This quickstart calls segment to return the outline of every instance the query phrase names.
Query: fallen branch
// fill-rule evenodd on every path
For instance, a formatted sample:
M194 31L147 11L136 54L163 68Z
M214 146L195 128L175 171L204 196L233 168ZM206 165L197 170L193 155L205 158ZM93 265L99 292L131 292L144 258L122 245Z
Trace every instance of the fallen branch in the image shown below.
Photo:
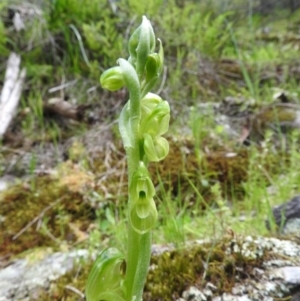
M0 98L0 137L2 137L6 132L16 112L20 97L23 83L25 78L26 73L25 69L20 70L20 63L21 61L20 56L14 53L11 53L8 60L4 83Z
M44 104L43 108L44 112L50 112L55 113L63 117L69 118L75 120L80 121L84 118L84 114L85 110L90 106L86 105L75 105L60 98L51 98Z

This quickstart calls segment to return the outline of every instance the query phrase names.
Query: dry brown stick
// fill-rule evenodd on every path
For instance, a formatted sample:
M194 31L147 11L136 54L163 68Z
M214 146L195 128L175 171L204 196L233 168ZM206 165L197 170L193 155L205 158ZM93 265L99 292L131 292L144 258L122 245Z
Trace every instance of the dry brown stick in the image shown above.
M21 235L36 222L42 218L46 212L60 202L66 197L64 196L60 197L60 198L53 202L42 210L40 214L38 215L23 228L15 235L13 236L12 240L15 240Z

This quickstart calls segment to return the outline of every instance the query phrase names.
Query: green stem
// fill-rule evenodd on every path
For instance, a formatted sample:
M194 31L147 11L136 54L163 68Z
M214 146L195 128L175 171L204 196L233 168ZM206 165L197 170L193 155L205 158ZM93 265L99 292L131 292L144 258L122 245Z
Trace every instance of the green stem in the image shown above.
M138 261L137 268L133 285L132 291L132 295L136 297L135 301L141 301L144 287L146 280L146 279L148 272L151 255L151 234L152 233L148 232L140 236L140 239Z
M136 273L138 265L138 261L140 254L139 255L140 243L140 234L135 231L132 227L130 223L129 222L128 229L128 241L127 250L126 271L125 279L126 295L126 301L130 301L132 300L133 292L133 286Z
M151 256L151 234L152 233L148 232L142 235L133 230L130 224L129 226L128 251L126 273L125 281L126 291L126 300L131 301L135 295L135 301L139 301L142 300L143 289L145 284L147 275Z
M126 272L125 278L126 296L126 301L132 301L132 289L133 285L138 264L138 259L140 255L139 253L140 245L140 234L135 231L132 227L130 221L128 224L128 238L127 249ZM129 186L134 172L137 168L139 163L139 150L136 135L133 140L133 146L126 149L127 158L128 166L128 184ZM131 201L129 198L129 204Z
M127 143L126 151L128 167L128 185L130 185L133 174L137 168L141 159L140 156L139 133L140 115L140 91L139 86L136 85L136 77L129 75L135 75L132 71L130 66L129 66L122 60L120 60L120 67L131 72L126 76L127 86L130 93L129 108L129 123L126 122L126 115L124 111L120 119L120 130L122 137L130 143ZM132 301L132 297L137 294L141 295L143 287L138 286L138 292L133 292L133 288L135 287L135 281L138 269L141 265L140 261L140 257L143 257L144 247L141 248L142 236L133 229L129 222L128 229L128 244L127 249L126 272L125 278L126 298L127 301ZM145 274L143 279L145 279ZM122 135L123 131L124 135Z

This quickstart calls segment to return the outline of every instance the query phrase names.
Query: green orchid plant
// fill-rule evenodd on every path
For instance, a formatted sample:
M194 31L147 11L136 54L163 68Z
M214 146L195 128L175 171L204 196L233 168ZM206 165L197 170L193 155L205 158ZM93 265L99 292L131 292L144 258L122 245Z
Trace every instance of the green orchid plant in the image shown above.
M170 116L170 108L168 102L157 95L150 92L158 80L163 68L164 59L162 43L159 39L156 41L153 29L149 20L144 16L141 24L133 33L129 40L129 57L127 61L121 57L118 61L118 65L105 71L100 78L101 86L111 91L115 91L123 87L128 89L130 98L122 110L119 119L119 129L126 153L128 169L128 195L129 201L128 218L128 241L127 254L123 255L117 248L108 248L101 253L96 260L89 275L85 290L87 301L141 301L151 256L151 231L157 222L157 211L154 197L156 192L147 167L150 162L157 162L164 159L169 151L169 143L162 135L168 131ZM158 52L154 51L158 42Z

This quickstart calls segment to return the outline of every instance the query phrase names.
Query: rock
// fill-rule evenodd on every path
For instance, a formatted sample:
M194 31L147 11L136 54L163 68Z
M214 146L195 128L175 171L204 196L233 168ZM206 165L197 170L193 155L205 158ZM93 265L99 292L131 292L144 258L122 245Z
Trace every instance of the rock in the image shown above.
M257 141L263 140L267 131L270 130L275 134L277 134L277 139L282 140L282 139L286 133L291 132L294 128L299 130L300 126L300 113L299 106L295 104L289 103L275 103L261 109L251 120L251 132L249 138L250 140Z
M227 97L219 104L215 106L215 119L217 123L222 125L231 138L236 139L245 145L248 145L253 143L258 144L262 143L266 137L266 132L272 132L271 140L274 147L282 147L282 141L289 143L288 133L290 133L295 129L300 130L300 108L296 99L295 99L285 91L277 91L274 102L270 104L258 107L256 101L252 99L246 99L240 96L238 97Z
M182 296L185 300L194 301L206 301L207 299L203 293L197 288L195 286L191 286L189 289L184 292Z
M0 192L6 190L10 186L16 182L16 178L13 176L9 175L5 175L1 177L0 178Z
M289 201L273 208L273 217L274 215L275 222L279 229L282 234L289 235L294 235L300 237L300 195L298 195L294 197ZM269 221L266 221L266 225L268 229L270 229L270 225Z
M233 285L229 292L219 291L218 283L213 282L191 284L177 301L274 301L283 299L297 301L298 299L297 291L300 285L300 247L296 242L274 238L256 237L246 236L248 237L239 237L225 241L223 246L227 258L239 256L246 264L237 267ZM38 256L35 252L34 256L18 260L1 270L0 271L0 301L13 301L17 300L28 301L39 300L41 295L49 290L55 281L74 268L74 265L78 259L82 259L87 260L96 254L91 254L86 250L74 250L66 253L60 252ZM154 255L159 256L164 252L174 250L174 246L164 246L160 248L156 245L152 249ZM208 240L199 240L187 243L187 246L203 245L207 246ZM247 262L251 263L253 260L258 263L250 268L251 264L247 267ZM271 256L268 255L270 251Z
M80 259L86 259L90 256L87 250L81 249L83 250L74 250L67 253L59 252L47 255L41 260L32 263L30 259L24 259L18 260L0 271L0 301L9 301L20 300L25 301L38 300L41 293L47 290L50 286L51 281L54 281L73 269L76 261Z
M261 267L257 267L246 273L245 280L236 276L236 281L230 292L228 292L218 295L217 291L211 289L208 285L202 290L192 286L183 292L181 300L205 300L200 298L204 295L207 300L216 301L272 301L288 298L292 296L291 300L296 301L300 300L296 292L300 284L300 246L295 242L273 238L255 237L249 236L243 239L243 243L231 241L227 250L228 255L236 253L245 258L254 259L265 258L265 254L269 252L273 253L271 258L278 257L283 259L264 260ZM206 289L210 289L213 293L213 297L209 296L205 293Z
M291 266L287 267L283 267L278 269L274 271L273 272L274 277L275 277L282 280L289 285L294 286L300 285L300 266L296 266L292 267Z

